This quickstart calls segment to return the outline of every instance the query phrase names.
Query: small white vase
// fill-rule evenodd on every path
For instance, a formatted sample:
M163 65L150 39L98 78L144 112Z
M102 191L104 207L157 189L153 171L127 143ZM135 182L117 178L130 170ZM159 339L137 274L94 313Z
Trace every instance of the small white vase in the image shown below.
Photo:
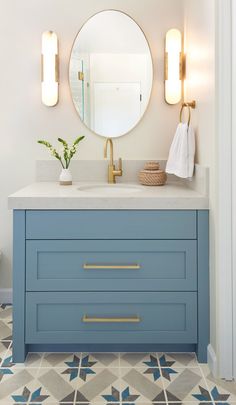
M72 185L72 175L69 169L62 169L59 179L60 183L60 185Z

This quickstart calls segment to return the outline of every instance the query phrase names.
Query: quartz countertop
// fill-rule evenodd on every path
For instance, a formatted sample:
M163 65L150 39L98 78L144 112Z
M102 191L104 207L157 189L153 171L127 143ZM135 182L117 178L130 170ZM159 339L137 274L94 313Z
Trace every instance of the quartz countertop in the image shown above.
M209 204L208 197L203 195L180 182L169 182L164 186L154 187L144 186L136 184L123 184L111 185L95 183L75 183L71 186L61 186L55 182L37 182L26 187L9 196L8 201L8 205L9 209L66 209L142 209L146 210L151 209L209 209ZM113 188L123 186L131 187L131 190L125 190L124 194L121 189L121 194L109 192L109 187ZM93 191L92 186L107 186L108 191L98 190ZM132 187L137 189L133 192Z

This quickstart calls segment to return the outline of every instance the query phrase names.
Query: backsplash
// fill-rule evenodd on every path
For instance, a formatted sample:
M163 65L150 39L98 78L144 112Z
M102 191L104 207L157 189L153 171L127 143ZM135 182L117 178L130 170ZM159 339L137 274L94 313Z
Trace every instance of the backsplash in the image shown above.
M104 160L75 160L71 162L70 169L72 173L73 179L76 182L107 182L107 169L108 161ZM189 180L180 179L173 175L168 175L168 182L178 182L184 184L193 189L206 196L208 195L209 179L209 168L195 164L195 172L193 178ZM51 160L38 160L36 163L36 181L41 182L57 182L58 180L61 169L60 165L57 161ZM123 175L117 181L117 183L138 183L138 173L144 167L144 163L148 160L123 160ZM159 160L161 169L165 169L166 164L166 160Z

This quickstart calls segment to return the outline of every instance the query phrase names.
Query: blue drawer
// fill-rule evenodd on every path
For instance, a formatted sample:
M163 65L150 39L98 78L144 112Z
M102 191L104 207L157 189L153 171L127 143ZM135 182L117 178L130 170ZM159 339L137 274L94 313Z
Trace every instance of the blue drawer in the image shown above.
M96 240L27 240L26 245L26 290L31 291L100 291L102 290L115 291L193 291L197 289L197 262L196 258L197 242L193 240L138 240L134 241Z
M134 210L105 210L69 210L65 211L59 210L35 210L26 212L26 239L196 239L196 224L197 216L196 211L166 210L150 210L146 211Z
M26 326L25 335L26 343L102 343L107 344L130 343L197 343L197 293L183 292L136 293L132 292L128 293L79 293L71 292L67 293L51 292L27 292L26 297Z

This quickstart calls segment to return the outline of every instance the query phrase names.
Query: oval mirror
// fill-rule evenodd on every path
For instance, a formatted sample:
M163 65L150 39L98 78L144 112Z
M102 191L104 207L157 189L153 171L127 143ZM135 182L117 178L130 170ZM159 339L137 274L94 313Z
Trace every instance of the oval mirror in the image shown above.
M69 79L71 92L74 105L81 119L88 128L97 134L106 137L118 137L124 135L137 125L146 110L150 97L152 87L153 73L152 59L148 43L142 31L132 18L121 12L109 10L100 12L89 19L84 25L76 37L72 48L69 66Z

